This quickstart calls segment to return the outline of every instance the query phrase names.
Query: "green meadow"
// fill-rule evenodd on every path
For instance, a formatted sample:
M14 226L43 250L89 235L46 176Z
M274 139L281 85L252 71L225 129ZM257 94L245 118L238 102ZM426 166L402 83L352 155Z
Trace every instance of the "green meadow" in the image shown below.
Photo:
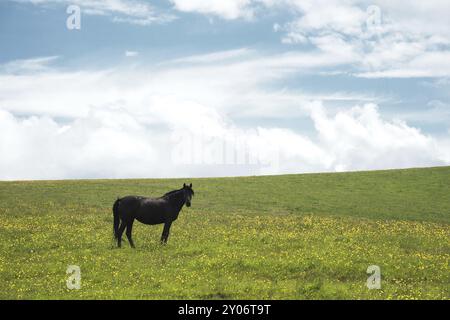
M422 169L228 178L182 179L84 180L0 182L0 299L450 299L450 166ZM112 238L112 206L117 196L133 195L156 196L181 187L184 182L192 182L195 193L191 208L184 208L172 226L168 244L164 246L158 244L163 225L148 226L135 222L133 232L136 249L131 249L125 240L121 249L115 248ZM66 285L68 265L78 265L81 270L81 288L69 290ZM381 271L381 289L369 289L366 285L369 265L378 265Z

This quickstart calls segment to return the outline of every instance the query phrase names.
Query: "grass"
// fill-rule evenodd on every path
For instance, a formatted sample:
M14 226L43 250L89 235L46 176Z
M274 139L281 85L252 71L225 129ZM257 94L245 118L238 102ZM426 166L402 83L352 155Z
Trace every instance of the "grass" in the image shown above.
M146 226L136 222L133 232L137 250L130 249L126 241L122 249L113 248L111 206L118 195L136 194L156 196L181 186L184 180L172 179L48 181L0 182L0 299L185 299L449 299L450 277L450 167L434 168L364 172L207 179L191 179L196 193L192 207L184 209L172 227L168 245L160 246L158 242L163 226ZM66 267L72 264L80 266L82 278L81 290L66 289ZM380 290L369 290L366 286L368 265L377 265L381 268L382 286Z

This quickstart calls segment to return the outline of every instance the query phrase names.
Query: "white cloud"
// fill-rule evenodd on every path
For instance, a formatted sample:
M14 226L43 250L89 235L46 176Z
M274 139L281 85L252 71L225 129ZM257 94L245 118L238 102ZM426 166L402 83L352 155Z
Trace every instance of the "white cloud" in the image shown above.
M238 128L210 108L192 103L165 98L154 100L149 113L145 115L109 108L94 109L85 117L81 117L60 125L52 118L45 116L17 117L6 111L0 109L0 123L2 130L0 141L0 179L29 179L158 177L215 176L333 171L413 167L449 164L448 142L436 140L401 122L382 120L374 105L356 106L340 112L333 116L328 116L319 102L311 106L311 117L317 131L310 136L302 135L288 129L256 127L251 129ZM231 162L227 162L227 157L232 154ZM225 147L227 154L220 154ZM152 118L153 112L157 112L156 118Z
M0 65L0 71L7 73L15 73L34 72L38 72L48 70L48 66L57 59L60 57L56 56L49 56L47 57L40 57L28 59L23 59L11 61L3 65Z
M338 171L351 170L398 168L430 166L448 164L448 159L443 154L449 144L445 142L436 140L430 136L424 134L418 129L408 126L405 122L398 120L387 121L381 118L376 105L372 104L357 106L338 112L333 118L327 115L324 108L319 103L312 111L312 118L319 136L319 143L323 149L327 151L333 159L332 164L333 169Z
M0 162L0 173L1 179L44 179L98 177L138 177L143 176L155 167L161 148L155 149L158 145L157 132L146 131L135 119L124 112L117 112L104 110L91 113L88 117L79 118L65 125L59 124L51 118L44 116L35 116L23 118L18 118L5 111L0 109L0 121L2 129L2 134L0 138L0 148L2 155ZM158 168L163 172L164 168Z
M449 21L443 12L449 12L450 5L449 1L414 1L407 5L400 2L386 1L341 1L337 0L327 1L292 0L286 1L287 5L298 11L298 17L292 21L279 28L286 32L281 41L286 44L311 43L317 48L331 56L337 53L352 55L352 66L358 70L357 75L367 77L441 77L450 75L450 69L447 64L448 59L450 38L448 34L450 27Z
M266 56L244 48L234 50L188 57L165 62L153 67L141 66L134 68L119 67L108 70L65 72L47 67L47 72L14 74L0 74L0 107L13 112L24 114L44 114L54 117L73 117L86 116L90 109L95 107L112 106L120 107L125 104L135 110L144 109L147 98L157 96L171 96L209 106L233 118L252 117L299 117L307 115L298 106L312 99L318 99L326 101L379 101L386 98L349 92L313 93L280 89L265 89L278 81L298 72L303 74L314 73L325 68L345 65L350 57L336 54L331 60L326 54L315 53L290 52Z
M125 52L125 56L128 57L135 57L139 55L139 52L135 51L127 50Z
M127 23L140 26L148 26L157 23L165 23L170 22L176 19L176 17L172 15L164 14L156 16L138 17L120 17L116 16L111 20L114 22L123 23Z
M273 30L281 35L281 43L288 45L311 45L316 49L304 54L322 54L324 58L334 61L336 55L346 58L346 62L349 66L348 70L357 76L374 78L431 77L450 77L450 69L447 64L450 47L450 23L447 14L450 10L450 2L445 0L413 1L406 5L398 1L376 0L250 0L171 0L173 7L172 12L162 11L142 0L60 0L15 0L40 5L79 4L86 14L107 15L115 22L123 22L145 26L157 23L164 23L176 19L174 11L195 12L209 17L214 16L229 20L240 19L250 20L274 11L288 13L292 20L283 24L274 23Z
M433 58L438 55L442 55L444 59L450 52L450 21L447 14L450 10L450 2L441 0L425 1L413 1L406 5L402 2L381 0L370 1L362 0L282 0L278 1L258 0L203 1L199 0L172 0L177 10L218 16L228 20L240 18L252 19L269 11L277 10L287 12L295 18L285 24L275 23L273 27L274 32L282 32L281 42L288 45L303 44L311 44L333 60L335 54L349 55L348 60L357 71L357 76L374 77L441 77L450 75L450 70L444 60Z
M242 18L249 19L253 17L254 13L254 9L253 5L259 1L249 0L229 0L225 1L219 0L210 0L206 1L200 0L171 0L177 10L187 12L195 12L203 14L209 14L213 15L218 16L225 19L233 19Z
M405 122L419 119L448 125L448 105L439 101L431 102L425 113L404 113L392 119L382 118L377 106L384 97L348 92L306 92L275 86L295 74L332 74L347 71L359 77L450 77L448 22L444 13L448 3L439 1L436 8L426 3L414 3L405 7L382 1L374 1L382 10L382 24L372 30L367 30L367 1L252 0L208 1L192 1L172 0L177 11L196 12L229 20L256 18L263 7L271 9L287 8L297 17L285 25L275 24L274 31L279 33L289 52L266 54L247 48L217 52L180 58L151 66L117 67L105 70L62 71L52 66L58 57L42 57L12 61L0 66L0 179L214 176L395 168L450 164L450 139L425 134ZM158 11L144 1L107 0L74 0L70 4L80 4L86 14L107 15L114 21L146 25L167 21L175 17ZM258 125L254 119L272 119L309 124L313 128L309 131ZM67 0L21 0L39 5L68 4ZM340 102L341 109L328 109L328 101ZM230 149L233 155L231 160L219 150ZM125 57L135 57L139 52L126 50ZM303 51L297 49L296 44L302 44ZM305 50L308 44L314 48ZM247 125L239 125L243 119Z
M218 52L214 54L175 60L155 67L118 68L107 70L70 72L53 69L47 64L45 72L6 73L0 74L0 125L2 132L0 139L0 179L50 179L58 178L215 176L371 169L450 164L449 142L424 134L403 122L383 119L372 103L355 106L355 101L373 101L378 99L349 93L312 94L282 90L269 90L268 85L290 74L293 69L305 71L341 63L346 60L339 56L332 62L320 57L294 53L264 56L243 49L230 52ZM271 118L284 117L292 121L311 121L315 130L301 134L292 129L252 124L241 127L236 120L242 117L253 119L261 116ZM348 107L334 113L326 109L321 102L309 103L313 99L328 100L348 100ZM228 148L234 155L231 160L219 152Z
M228 61L234 59L238 59L247 58L251 55L256 53L254 51L247 48L241 48L237 49L229 50L191 56L175 59L169 62L172 63L211 63Z
M436 125L437 124L446 125L450 123L450 105L443 102L439 100L432 100L427 103L426 107L419 110L404 111L400 114L394 115L398 118L404 119L406 121L412 121L418 123L423 123Z
M406 4L400 1L376 0L371 3L378 5L382 10L382 14L389 22L395 30L403 30L407 33L431 36L436 35L449 39L450 20L448 18L448 13L450 10L450 2L445 0L411 1ZM368 4L367 0L364 4Z
M367 16L365 12L365 8L362 9L348 1L325 0L313 1L308 0L304 1L286 1L299 12L299 17L289 24L289 28L293 31L304 33L305 35L316 34L326 30L332 30L341 34L358 35L361 29L361 24L366 20Z
M404 61L400 60L390 68L383 68L382 70L357 73L355 76L369 78L384 78L382 77L401 78L426 77L446 77L450 76L450 51L444 52L424 52L411 59ZM393 50L395 50L395 45L393 45Z
M26 3L43 6L67 5L77 5L81 7L82 13L93 15L111 16L114 22L123 22L145 26L156 23L165 23L176 19L175 15L156 10L154 6L145 1L139 0L10 0L17 2Z

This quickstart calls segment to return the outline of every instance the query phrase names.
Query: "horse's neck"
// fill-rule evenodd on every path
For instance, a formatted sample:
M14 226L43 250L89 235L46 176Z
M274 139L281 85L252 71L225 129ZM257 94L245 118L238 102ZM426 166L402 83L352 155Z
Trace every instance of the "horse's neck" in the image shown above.
M177 209L179 211L180 211L182 207L185 203L185 200L184 193L180 191L170 196L169 200L172 202Z

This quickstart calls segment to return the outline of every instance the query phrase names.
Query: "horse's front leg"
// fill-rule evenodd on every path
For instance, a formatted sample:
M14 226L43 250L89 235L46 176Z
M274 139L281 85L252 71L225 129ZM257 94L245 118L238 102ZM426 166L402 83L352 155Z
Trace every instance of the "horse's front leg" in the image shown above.
M166 222L164 225L163 231L161 237L161 244L166 244L168 239L170 229L172 222L173 221L168 221L170 222Z

